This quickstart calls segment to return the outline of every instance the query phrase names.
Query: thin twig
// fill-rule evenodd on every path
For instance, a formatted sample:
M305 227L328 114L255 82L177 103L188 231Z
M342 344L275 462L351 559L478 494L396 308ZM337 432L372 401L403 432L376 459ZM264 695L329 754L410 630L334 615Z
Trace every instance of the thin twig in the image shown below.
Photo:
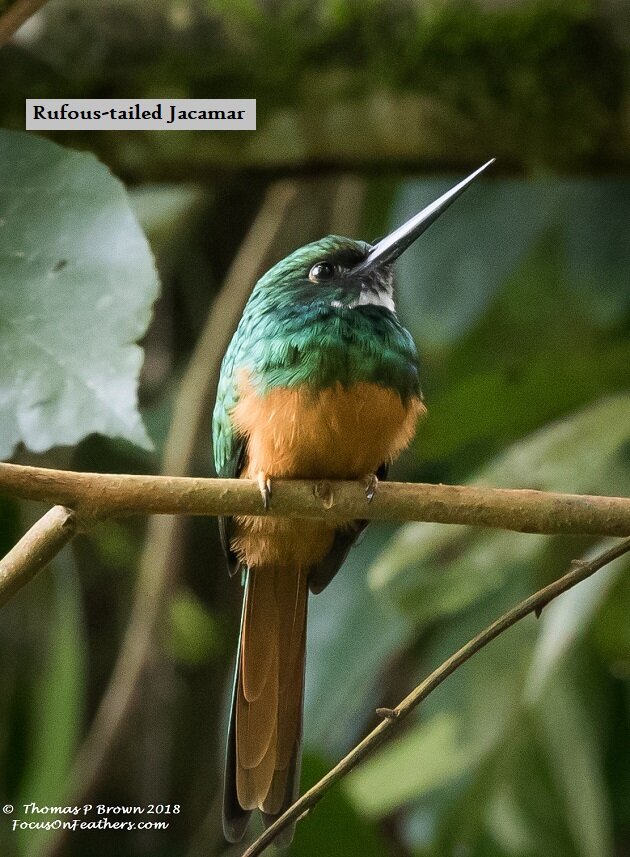
M419 704L449 676L477 652L517 622L531 613L539 613L550 602L590 576L607 564L630 551L630 538L618 543L589 562L575 560L565 575L527 598L507 612L463 646L433 672L392 710L381 710L384 720L358 744L327 774L292 805L243 853L242 857L254 857L261 854L280 832L315 806L332 785L345 776L397 731L404 720Z
M73 511L58 505L49 510L42 518L38 520L0 562L0 607L4 606L11 597L53 559L56 554L73 538L78 528L77 516Z
M275 480L271 505L268 513L263 509L257 484L249 480L209 479L182 477L81 473L0 463L0 489L14 496L59 503L100 516L139 514L236 515L280 515L293 518L316 518L334 521L358 519L408 520L493 527L522 532L545 534L585 534L605 536L630 536L630 498L567 494L521 489L499 489L483 487L381 482L372 503L367 503L362 482L316 482L308 480Z
M17 0L13 2L0 18L0 48L7 42L22 25L27 20L44 6L48 0Z

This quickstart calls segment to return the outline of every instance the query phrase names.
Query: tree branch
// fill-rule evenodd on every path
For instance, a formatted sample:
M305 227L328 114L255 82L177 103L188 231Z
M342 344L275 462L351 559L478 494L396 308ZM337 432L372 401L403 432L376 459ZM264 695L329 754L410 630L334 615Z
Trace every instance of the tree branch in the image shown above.
M4 558L0 562L0 607L4 606L11 597L53 559L56 554L73 538L78 528L77 516L73 511L58 505L48 511L41 519L36 522Z
M316 518L334 521L363 519L409 520L494 527L515 531L544 534L580 534L618 536L630 536L630 498L567 494L521 489L500 489L483 487L381 482L373 501L368 504L362 482L294 480L274 480L271 507L267 513L263 508L257 484L249 480L188 478L184 477L82 473L0 463L0 488L17 497L60 503L95 516L143 514L236 515L279 515L294 518Z
M0 48L7 42L22 25L27 20L44 6L48 0L16 0L0 17Z
M384 720L358 744L327 774L292 805L243 853L242 857L258 857L281 831L310 811L333 785L345 776L396 732L405 718L449 676L477 652L505 631L530 613L539 614L546 605L560 595L592 575L604 566L630 551L630 538L618 543L589 562L574 560L568 572L562 577L536 592L507 612L463 646L433 672L393 709L377 709Z

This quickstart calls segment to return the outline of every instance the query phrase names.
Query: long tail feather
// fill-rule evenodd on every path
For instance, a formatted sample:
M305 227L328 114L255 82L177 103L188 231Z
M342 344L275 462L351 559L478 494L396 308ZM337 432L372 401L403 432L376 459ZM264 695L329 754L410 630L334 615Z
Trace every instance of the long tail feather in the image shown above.
M306 573L292 568L260 568L250 570L247 574L228 741L224 802L224 833L231 842L242 838L251 810L260 808L266 824L271 823L297 796L301 755L302 719L308 587ZM284 839L286 845L292 835L292 830Z
M234 675L228 727L226 755L224 776L223 806L222 811L223 829L225 837L229 842L239 842L243 837L252 811L242 809L238 801L236 790L236 771L237 767L236 756L236 700L239 683L239 665L241 657L242 644L241 644L246 602L244 597L241 615L241 623Z

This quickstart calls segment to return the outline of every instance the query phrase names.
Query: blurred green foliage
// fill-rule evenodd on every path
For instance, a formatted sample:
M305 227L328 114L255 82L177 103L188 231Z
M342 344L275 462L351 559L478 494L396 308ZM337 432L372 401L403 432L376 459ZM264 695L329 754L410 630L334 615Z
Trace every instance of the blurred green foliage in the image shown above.
M220 633L215 617L206 609L195 594L190 591L180 591L174 594L170 604L169 633L164 645L167 651L175 661L194 666L204 663L217 654L219 649L217 638Z
M40 641L41 651L30 703L31 720L27 738L30 744L25 754L19 792L16 801L18 806L34 801L41 806L48 804L51 795L62 794L81 736L87 686L85 625L77 567L69 550L65 549L55 560L50 586L53 590L44 639ZM25 854L31 853L46 836L46 831L18 831L17 840L18 852Z
M0 125L21 129L25 96L257 97L260 129L254 134L58 134L58 142L93 152L134 186L128 196L95 160L55 149L59 164L79 164L84 178L73 186L44 173L37 186L37 205L21 211L35 259L48 266L61 231L86 277L73 279L68 265L54 282L69 314L54 325L83 370L91 367L89 354L76 353L103 289L117 296L90 345L115 350L141 334L153 296L151 277L134 275L133 258L149 259L128 201L148 236L164 287L145 338L139 402L153 451L100 435L37 455L20 445L16 460L85 470L158 472L179 382L206 315L272 174L301 172L299 209L288 222L278 254L332 229L372 241L441 192L456 175L426 174L428 164L471 166L498 154L498 170L469 192L398 265L400 313L419 345L429 415L392 477L627 495L630 482L630 183L620 174L628 166L627 16L622 5L564 2L485 3L336 0L82 3L57 0L0 54ZM620 857L630 850L630 571L622 559L493 643L432 694L405 733L333 790L299 827L290 855L465 857ZM312 783L373 724L377 705L394 705L428 672L516 600L560 574L571 560L603 548L601 541L412 524L372 526L329 588L310 604L303 788ZM174 857L232 853L223 842L218 819L225 710L239 615L240 586L227 578L214 523L194 518L183 529L169 600L136 705L93 797L109 804L180 803L167 831L81 834L64 841L63 857ZM106 521L81 537L0 613L0 803L63 803L68 770L105 689L130 617L144 521ZM0 497L0 541L6 552L41 510ZM32 279L4 252L0 293L24 314ZM0 824L0 852L8 857L42 857L46 834L13 835L6 820ZM74 442L87 425L60 407L61 429L49 442ZM22 341L1 373L16 382L34 352ZM83 240L89 219L115 203L118 212L89 240ZM209 425L191 468L210 473ZM25 184L4 159L0 196ZM22 155L53 149L29 136ZM339 166L353 172L354 196L347 195ZM516 168L527 178L504 179L499 171ZM77 294L85 294L84 316L76 315ZM107 244L116 233L130 243Z

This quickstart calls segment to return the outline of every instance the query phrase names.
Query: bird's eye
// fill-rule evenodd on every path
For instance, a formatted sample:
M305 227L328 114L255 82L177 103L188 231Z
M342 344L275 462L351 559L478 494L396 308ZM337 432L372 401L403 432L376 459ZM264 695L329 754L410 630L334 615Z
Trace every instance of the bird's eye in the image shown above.
M335 272L334 266L328 262L318 262L310 269L309 278L312 282L318 282L328 280L332 278Z

